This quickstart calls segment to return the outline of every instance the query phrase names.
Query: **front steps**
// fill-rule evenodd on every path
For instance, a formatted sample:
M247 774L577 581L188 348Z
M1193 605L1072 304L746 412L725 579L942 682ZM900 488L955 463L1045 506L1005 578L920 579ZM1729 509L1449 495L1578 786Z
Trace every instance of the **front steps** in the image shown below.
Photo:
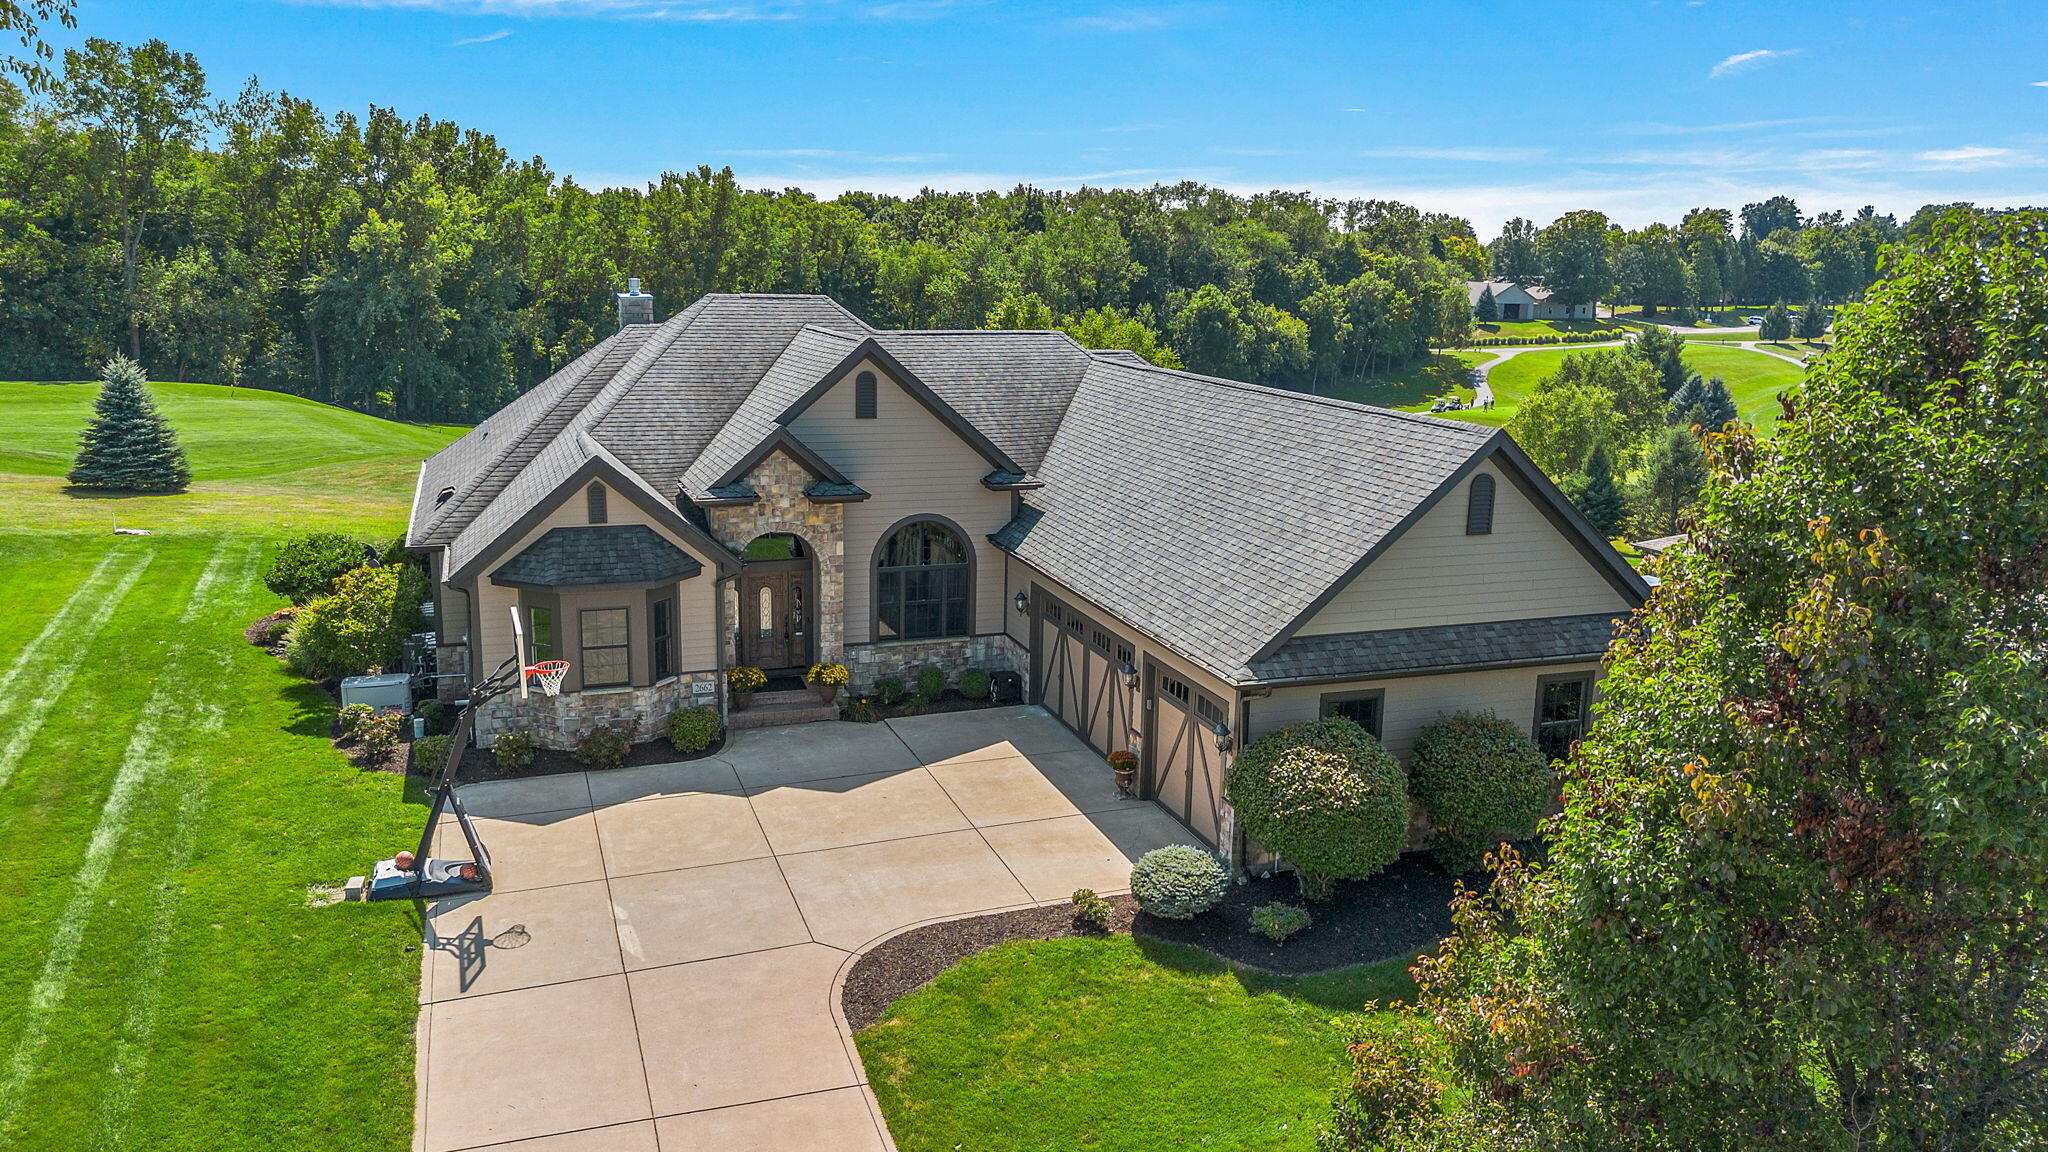
M727 718L727 727L734 730L767 727L837 719L839 715L838 703L822 703L813 689L806 688L780 691L757 691L753 696L751 707L745 710L729 710Z

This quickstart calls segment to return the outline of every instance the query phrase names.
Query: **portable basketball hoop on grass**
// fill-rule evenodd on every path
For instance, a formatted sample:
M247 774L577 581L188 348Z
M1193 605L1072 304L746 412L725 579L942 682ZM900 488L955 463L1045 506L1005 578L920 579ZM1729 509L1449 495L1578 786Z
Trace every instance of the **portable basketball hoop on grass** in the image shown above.
M571 662L550 659L529 663L528 641L518 607L512 606L512 623L515 651L490 676L472 686L469 697L458 714L446 758L429 790L433 801L416 850L376 862L364 891L365 899L431 899L490 890L491 864L489 854L456 793L455 778L474 727L475 714L485 704L515 689L525 698L533 687L549 698L558 694ZM452 814L470 858L437 858L429 855L443 812Z

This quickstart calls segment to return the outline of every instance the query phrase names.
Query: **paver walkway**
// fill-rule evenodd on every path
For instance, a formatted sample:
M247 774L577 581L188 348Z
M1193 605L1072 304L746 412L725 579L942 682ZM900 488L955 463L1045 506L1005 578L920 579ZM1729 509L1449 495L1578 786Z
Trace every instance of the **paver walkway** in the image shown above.
M419 1035L417 1149L430 1152L491 1147L513 1152L877 1151L892 1148L837 1004L837 982L858 952L909 924L1066 899L1076 887L1124 891L1131 859L1151 848L1194 838L1156 804L1117 798L1108 766L1041 708L1004 708L918 717L876 725L827 723L741 732L718 757L684 763L468 785L462 795L493 855L495 891L428 907Z

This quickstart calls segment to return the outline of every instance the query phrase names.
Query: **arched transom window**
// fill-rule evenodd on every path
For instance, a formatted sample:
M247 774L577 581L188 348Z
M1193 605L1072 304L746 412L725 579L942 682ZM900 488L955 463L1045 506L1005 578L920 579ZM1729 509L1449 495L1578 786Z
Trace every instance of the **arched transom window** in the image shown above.
M944 522L922 519L895 528L878 546L875 571L876 639L923 639L971 634L972 556L964 539Z

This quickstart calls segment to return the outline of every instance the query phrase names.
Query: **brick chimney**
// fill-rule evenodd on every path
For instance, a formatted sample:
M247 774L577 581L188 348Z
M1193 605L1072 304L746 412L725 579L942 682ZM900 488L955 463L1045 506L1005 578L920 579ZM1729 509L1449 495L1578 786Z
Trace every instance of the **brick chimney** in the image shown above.
M641 280L635 276L627 280L627 291L617 294L618 308L618 319L620 328L635 324L650 324L655 322L653 295L641 292Z

